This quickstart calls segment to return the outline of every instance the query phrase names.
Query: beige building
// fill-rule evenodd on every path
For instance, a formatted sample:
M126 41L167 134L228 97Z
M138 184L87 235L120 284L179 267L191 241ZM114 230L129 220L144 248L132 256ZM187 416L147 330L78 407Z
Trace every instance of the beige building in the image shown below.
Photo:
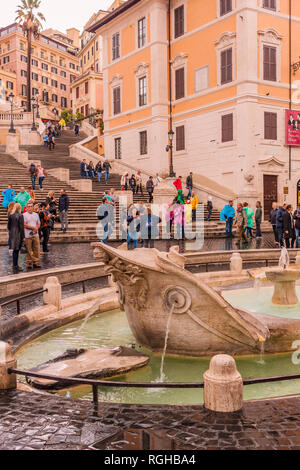
M9 108L10 110L8 103L10 93L11 93L15 94L16 90L16 86L17 82L16 75L14 72L7 71L2 68L1 66L0 71L0 111L5 110Z

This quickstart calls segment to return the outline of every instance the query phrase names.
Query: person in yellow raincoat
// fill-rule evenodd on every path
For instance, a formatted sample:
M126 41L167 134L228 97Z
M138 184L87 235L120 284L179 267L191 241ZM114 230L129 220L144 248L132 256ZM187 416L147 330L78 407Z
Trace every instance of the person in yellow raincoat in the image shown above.
M191 208L192 214L192 219L193 221L196 220L196 213L197 207L199 203L199 201L198 196L194 193L196 192L192 191L191 198L189 199L189 203Z
M59 124L63 130L64 127L66 127L66 123L64 119L62 118L59 122Z

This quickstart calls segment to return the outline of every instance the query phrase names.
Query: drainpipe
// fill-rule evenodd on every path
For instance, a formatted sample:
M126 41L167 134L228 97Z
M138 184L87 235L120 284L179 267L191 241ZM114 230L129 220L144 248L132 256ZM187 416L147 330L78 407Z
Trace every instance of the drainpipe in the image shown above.
M173 178L176 176L174 171L173 164L173 117L172 94L172 65L171 61L172 57L171 42L171 0L169 0L168 5L168 30L169 28L168 35L168 59L169 65L168 63L169 75L169 122L170 120L169 129L169 144L170 158L169 177Z
M292 0L289 0L289 109L291 112L292 106ZM289 181L291 181L292 171L292 146L289 146Z

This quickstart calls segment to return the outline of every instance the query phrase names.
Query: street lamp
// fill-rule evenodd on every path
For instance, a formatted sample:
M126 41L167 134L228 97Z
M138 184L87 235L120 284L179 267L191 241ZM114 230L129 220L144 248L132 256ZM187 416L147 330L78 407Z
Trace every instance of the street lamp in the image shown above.
M33 119L32 126L31 130L33 131L37 131L37 128L35 124L35 116L34 112L35 106L35 99L33 96L31 100L32 101L32 105Z
M55 115L55 126L56 128L56 123L57 119L58 111L55 107L52 111Z
M170 163L169 176L170 178L174 178L176 175L174 171L173 164L173 144L174 132L171 127L171 129L168 133L169 141L169 145L167 145L166 150L168 153L170 150Z
M9 131L9 133L15 134L16 132L15 127L14 129L13 116L13 106L14 94L11 92L9 96L9 100L11 107L11 123Z
M39 95L38 93L35 95L36 103L37 112L36 117L38 119L40 119L39 108Z

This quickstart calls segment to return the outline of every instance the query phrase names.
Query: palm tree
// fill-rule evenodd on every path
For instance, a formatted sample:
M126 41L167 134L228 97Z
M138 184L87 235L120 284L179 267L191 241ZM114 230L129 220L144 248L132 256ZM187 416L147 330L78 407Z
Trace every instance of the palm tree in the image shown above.
M46 21L44 16L41 12L34 13L34 11L39 9L42 0L21 0L21 4L17 6L16 14L17 14L16 20L22 27L23 32L27 39L27 111L30 112L31 110L31 66L32 38L38 39L42 28L42 24L41 21Z

